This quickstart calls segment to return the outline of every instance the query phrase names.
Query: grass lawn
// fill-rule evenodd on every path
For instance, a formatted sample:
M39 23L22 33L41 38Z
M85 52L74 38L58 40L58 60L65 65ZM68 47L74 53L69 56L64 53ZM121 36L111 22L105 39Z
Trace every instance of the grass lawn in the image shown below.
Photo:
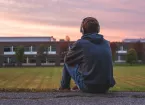
M50 90L58 88L60 83L61 75L61 71L62 67L40 67L42 68L36 67L38 68L0 68L0 90L2 91L6 90L6 91L10 90L8 91L50 91ZM116 80L117 83L114 88L111 89L111 91L145 91L145 66L115 66L114 69L114 76ZM73 83L72 84L73 86Z

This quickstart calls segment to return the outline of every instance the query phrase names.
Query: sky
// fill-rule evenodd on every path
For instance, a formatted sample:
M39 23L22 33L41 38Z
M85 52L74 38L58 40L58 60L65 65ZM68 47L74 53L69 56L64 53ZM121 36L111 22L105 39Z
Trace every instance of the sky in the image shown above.
M144 9L145 5L145 1L143 0L0 0L0 37L10 37L15 36L13 37L20 36L18 37L27 36L54 36L57 40L60 39L64 39L66 35L70 37L71 40L75 40L79 39L82 35L80 32L80 25L82 21L83 18L90 16L95 17L99 22L101 27L101 31L100 34L104 35L104 38L110 41L121 41L122 39L129 38L145 38L145 13Z

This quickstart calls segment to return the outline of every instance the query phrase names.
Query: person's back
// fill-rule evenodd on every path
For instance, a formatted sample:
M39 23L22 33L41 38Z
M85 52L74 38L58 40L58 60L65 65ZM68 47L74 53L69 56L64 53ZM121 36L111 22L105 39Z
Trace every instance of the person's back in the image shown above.
M108 41L105 40L102 35L98 34L100 30L100 26L98 22L95 18L89 17L88 17L84 19L81 25L80 31L81 31L83 35L82 35L81 39L80 39L72 45L65 57L65 64L64 66L62 79L61 83L61 87L62 89L66 88L70 88L70 76L72 77L77 85L81 90L85 92L89 92L94 93L99 92L103 93L109 90L109 88L114 86L115 85L115 81L113 77L113 71L112 58L110 46Z
M84 78L84 81L85 85L90 89L88 90L96 91L101 91L100 89L96 89L96 88L100 88L102 89L104 87L108 88L114 86L115 82L113 78L113 69L111 52L110 47L108 41L105 40L102 35L96 34L88 34L90 35L85 35L77 42L79 47L79 50L82 50L82 55L79 56L83 56L81 60L80 66L78 70L81 72ZM94 89L95 87L95 90Z

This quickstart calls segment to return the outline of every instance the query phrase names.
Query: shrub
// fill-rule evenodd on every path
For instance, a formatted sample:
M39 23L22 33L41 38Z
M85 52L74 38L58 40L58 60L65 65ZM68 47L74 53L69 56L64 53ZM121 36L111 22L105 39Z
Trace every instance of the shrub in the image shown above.
M135 49L131 48L131 50L130 48L127 54L127 57L126 62L132 65L132 64L137 62L137 54Z

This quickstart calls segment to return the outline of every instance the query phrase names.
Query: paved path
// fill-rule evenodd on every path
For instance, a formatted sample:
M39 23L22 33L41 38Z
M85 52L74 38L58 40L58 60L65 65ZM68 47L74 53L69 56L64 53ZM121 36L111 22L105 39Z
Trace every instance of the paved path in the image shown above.
M104 94L90 94L78 92L66 92L62 93L62 92L57 93L59 92L37 93L11 93L4 92L0 93L0 105L145 105L145 92L116 92Z

